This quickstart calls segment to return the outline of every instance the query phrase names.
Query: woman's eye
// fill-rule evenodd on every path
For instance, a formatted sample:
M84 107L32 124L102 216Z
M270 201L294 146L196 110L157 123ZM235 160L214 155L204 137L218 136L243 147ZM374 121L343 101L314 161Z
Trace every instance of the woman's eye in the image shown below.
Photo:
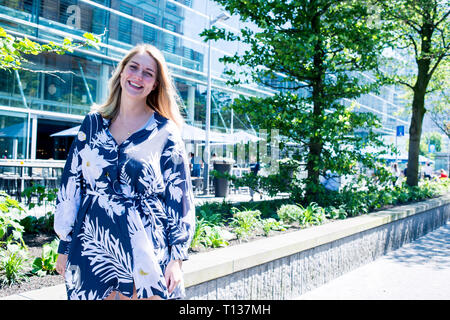
M129 69L135 70L137 68L133 65L129 67L131 68Z

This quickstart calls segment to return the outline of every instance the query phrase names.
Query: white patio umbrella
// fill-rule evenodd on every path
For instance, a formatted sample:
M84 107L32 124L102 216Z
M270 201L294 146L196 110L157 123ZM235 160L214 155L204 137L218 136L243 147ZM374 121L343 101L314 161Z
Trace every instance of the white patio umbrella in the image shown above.
M205 130L188 124L184 124L182 132L182 136L183 140L187 141L204 142L205 138ZM210 134L210 141L213 143L221 143L225 144L233 142L232 136L228 134L211 131ZM80 128L80 124L79 126L74 127L49 135L51 137L76 136Z
M205 136L206 131L202 129L188 124L184 124L182 131L182 136L183 140L187 141L200 142L204 142L206 135ZM233 142L232 138L229 134L216 132L214 131L210 131L210 143L221 143L225 144Z
M79 126L74 127L55 133L50 135L50 137L54 137L71 136L76 136L80 128L80 124Z

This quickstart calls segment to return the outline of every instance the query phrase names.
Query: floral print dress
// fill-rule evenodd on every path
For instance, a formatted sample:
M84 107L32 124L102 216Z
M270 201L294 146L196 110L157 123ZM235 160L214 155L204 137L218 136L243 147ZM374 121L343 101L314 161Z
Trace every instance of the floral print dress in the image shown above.
M170 260L186 260L195 227L195 210L188 163L180 131L174 123L155 112L146 125L119 145L109 131L110 120L105 119L98 113L91 113L86 116L72 145L65 165L56 204L54 228L61 241L57 252L68 254L65 276L65 281L68 299L104 299L114 290L132 298L134 285L139 299L157 295L165 299L184 298L184 287L183 282L169 295L164 276L165 269Z

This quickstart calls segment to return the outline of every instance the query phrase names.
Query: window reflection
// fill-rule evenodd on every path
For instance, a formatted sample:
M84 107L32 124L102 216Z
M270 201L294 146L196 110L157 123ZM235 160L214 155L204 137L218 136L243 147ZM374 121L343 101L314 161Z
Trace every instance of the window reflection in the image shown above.
M24 159L26 152L26 140L27 118L23 117L16 117L3 114L0 114L0 159Z

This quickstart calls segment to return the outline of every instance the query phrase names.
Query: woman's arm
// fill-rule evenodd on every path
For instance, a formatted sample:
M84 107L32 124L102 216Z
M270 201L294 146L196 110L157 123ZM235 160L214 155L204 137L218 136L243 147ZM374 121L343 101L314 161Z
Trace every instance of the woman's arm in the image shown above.
M168 140L162 152L161 161L162 172L165 184L164 202L168 219L168 235L170 250L170 261L175 260L179 260L183 261L188 259L188 251L193 235L195 228L195 208L189 169L189 162L187 158L183 142L180 134L169 134Z
M184 145L180 134L169 134L168 140L163 150L161 158L161 165L165 186L164 200L168 222L168 237L169 243L170 259L164 274L169 294L175 289L182 280L182 273L181 269L182 261L188 259L188 251L193 235L195 228L195 208L189 168L189 162L187 158Z
M61 184L57 194L56 205L54 216L54 230L60 239L60 243L58 249L58 253L63 254L67 254L71 240L73 226L80 206L81 196L81 181L82 177L81 168L81 158L78 154L85 146L89 132L90 115L87 115L81 125L80 129L71 146L65 165L61 179Z

